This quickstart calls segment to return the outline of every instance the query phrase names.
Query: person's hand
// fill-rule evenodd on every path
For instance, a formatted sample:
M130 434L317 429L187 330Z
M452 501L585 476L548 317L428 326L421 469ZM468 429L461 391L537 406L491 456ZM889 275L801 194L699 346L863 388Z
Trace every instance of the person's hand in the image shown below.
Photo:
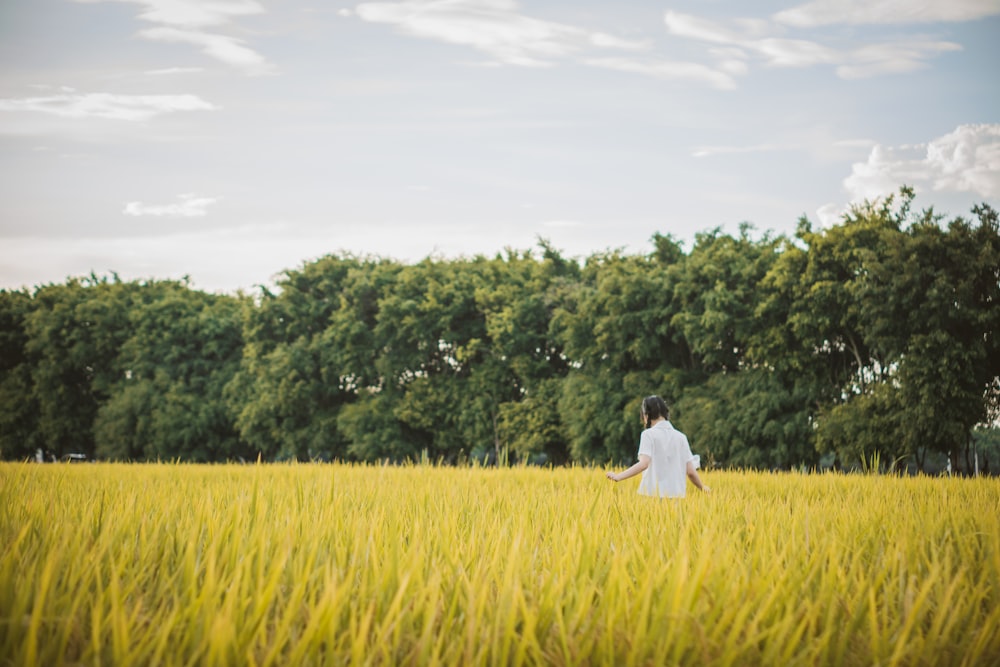
M606 473L606 477L611 480L617 482L619 481L617 475L612 471L610 471Z
M708 485L703 485L702 491L707 494L711 492L711 487L707 486Z

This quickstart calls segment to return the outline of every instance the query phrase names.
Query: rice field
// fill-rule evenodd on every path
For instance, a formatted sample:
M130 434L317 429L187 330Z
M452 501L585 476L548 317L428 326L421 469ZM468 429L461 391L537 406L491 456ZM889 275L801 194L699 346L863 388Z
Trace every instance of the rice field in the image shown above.
M47 465L3 463L0 471L0 665L988 665L1000 662L1000 480L707 471L702 476L713 494L704 496L691 487L685 500L657 500L636 496L637 478L613 485L598 468L506 469L325 465Z

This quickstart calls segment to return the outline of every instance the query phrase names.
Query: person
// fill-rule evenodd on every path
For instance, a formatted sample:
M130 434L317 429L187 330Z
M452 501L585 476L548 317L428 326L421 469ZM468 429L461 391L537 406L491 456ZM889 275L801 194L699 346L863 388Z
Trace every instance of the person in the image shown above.
M607 472L607 478L617 483L642 473L638 493L642 495L678 498L686 496L686 479L690 479L695 486L707 494L711 488L704 485L696 471L701 459L692 454L686 435L675 429L669 421L669 409L661 397L653 395L643 399L641 407L641 417L646 427L641 434L637 463L621 473Z

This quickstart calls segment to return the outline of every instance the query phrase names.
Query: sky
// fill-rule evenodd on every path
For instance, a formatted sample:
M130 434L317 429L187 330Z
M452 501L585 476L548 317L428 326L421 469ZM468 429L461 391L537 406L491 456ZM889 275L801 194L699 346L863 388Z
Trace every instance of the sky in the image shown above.
M537 249L540 238L575 259L611 250L646 254L654 234L671 234L689 250L699 232L737 233L742 222L752 223L756 235L793 234L802 215L816 227L835 225L851 204L886 196L905 184L917 189L916 205L955 218L982 201L1000 209L1000 0L414 0L358 3L341 0L0 0L0 289L29 288L95 272L128 280L188 278L197 290L229 292L272 285L281 272L334 252L412 262Z

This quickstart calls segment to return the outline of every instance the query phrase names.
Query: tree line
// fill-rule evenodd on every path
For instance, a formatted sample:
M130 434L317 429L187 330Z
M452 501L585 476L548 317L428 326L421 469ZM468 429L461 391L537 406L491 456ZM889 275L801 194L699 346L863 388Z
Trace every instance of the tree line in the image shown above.
M849 466L879 461L923 469L947 456L956 470L972 470L975 437L994 443L1000 406L1000 238L997 213L985 203L949 221L931 209L912 212L913 191L903 187L898 195L855 207L835 226L817 230L803 217L794 236L757 235L747 224L734 236L715 230L698 234L689 252L672 236L655 234L649 254L605 251L580 260L567 258L543 239L535 250L410 263L335 253L283 272L274 288L232 295L202 293L183 280L126 281L93 275L0 295L0 456L9 459L32 457L37 450L115 460L416 460L460 463L474 459L598 463L634 459L641 425L638 413L642 396L660 393L672 407L672 418L707 464L756 468L818 467L822 459Z

